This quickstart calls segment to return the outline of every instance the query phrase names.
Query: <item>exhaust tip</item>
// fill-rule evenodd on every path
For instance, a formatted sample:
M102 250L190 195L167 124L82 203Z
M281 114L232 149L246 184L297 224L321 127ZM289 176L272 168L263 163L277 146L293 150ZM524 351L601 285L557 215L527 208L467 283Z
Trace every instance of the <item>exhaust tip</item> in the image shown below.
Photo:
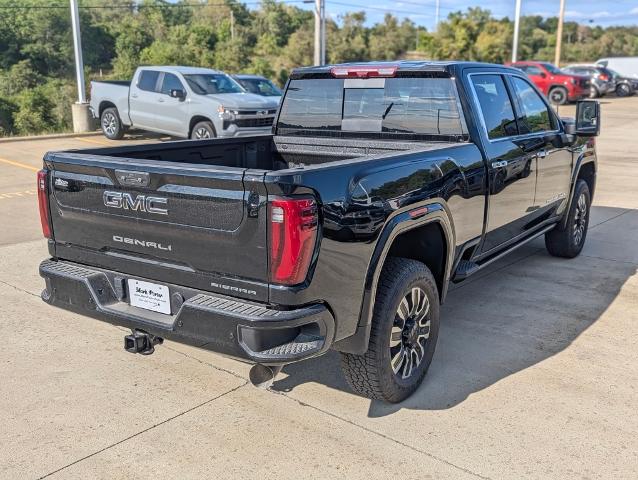
M282 366L277 366L273 367L260 364L255 364L251 369L249 373L249 379L253 386L264 389L271 387L277 374L282 370Z

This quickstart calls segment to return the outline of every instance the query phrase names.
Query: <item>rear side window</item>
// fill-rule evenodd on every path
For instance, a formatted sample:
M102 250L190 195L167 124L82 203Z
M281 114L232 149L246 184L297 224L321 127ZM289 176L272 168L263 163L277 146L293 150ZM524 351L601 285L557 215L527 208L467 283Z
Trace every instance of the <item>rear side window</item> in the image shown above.
M517 77L511 77L512 82L515 94L519 101L520 106L522 110L522 114L519 120L519 128L521 134L555 130L554 117L550 114L549 109L538 93L534 90L528 82L521 78Z
M282 105L278 126L290 131L285 133L304 134L304 130L323 130L341 132L359 132L416 136L448 135L461 136L467 133L454 82L451 78L397 77L393 78L349 79L311 79L291 80Z
M162 82L161 93L166 95L170 95L171 90L185 90L181 82L177 76L173 74L169 73L165 73L164 77Z
M147 91L155 91L156 86L159 75L159 71L143 70L140 75L140 77L137 85L139 89Z
M499 75L475 75L471 77L479 103L489 139L496 139L516 135L518 132L512 105L502 77Z

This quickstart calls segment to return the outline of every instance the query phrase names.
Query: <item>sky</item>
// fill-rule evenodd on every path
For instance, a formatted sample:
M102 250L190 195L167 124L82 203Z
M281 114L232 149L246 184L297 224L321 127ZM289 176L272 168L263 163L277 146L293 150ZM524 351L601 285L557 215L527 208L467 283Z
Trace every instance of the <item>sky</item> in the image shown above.
M435 10L436 0L405 0L396 2L380 0L326 0L326 13L337 21L339 15L349 11L365 11L369 25L381 20L387 11L401 18L407 17L418 25L424 26L432 31L435 23ZM638 25L638 0L566 0L566 20L587 24L604 26L619 25ZM514 17L515 0L440 0L440 17L442 21L452 11L465 10L469 7L479 6L490 10L495 17ZM522 0L522 15L558 16L560 0ZM303 8L312 9L311 5L297 5Z

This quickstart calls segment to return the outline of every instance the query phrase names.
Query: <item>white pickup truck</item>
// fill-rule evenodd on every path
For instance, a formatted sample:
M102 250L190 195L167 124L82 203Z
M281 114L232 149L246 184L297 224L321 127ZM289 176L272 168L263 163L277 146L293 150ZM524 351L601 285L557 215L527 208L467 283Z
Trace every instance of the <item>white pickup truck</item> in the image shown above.
M91 81L91 101L90 106L93 116L99 120L104 135L110 139L120 139L128 128L132 128L167 134L176 137L198 139L220 137L236 137L270 133L278 106L278 99L248 93L239 83L223 72L204 68L147 66L137 68L132 81Z

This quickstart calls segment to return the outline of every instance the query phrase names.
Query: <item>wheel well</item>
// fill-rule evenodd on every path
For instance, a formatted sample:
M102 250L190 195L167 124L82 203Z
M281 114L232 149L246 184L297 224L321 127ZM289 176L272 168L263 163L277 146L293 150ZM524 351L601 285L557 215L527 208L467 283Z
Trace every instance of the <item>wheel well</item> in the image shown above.
M196 124L203 121L210 122L213 128L213 130L216 134L214 123L209 118L202 116L195 116L190 120L188 132L188 136L190 137L193 129Z
M100 118L101 116L103 111L108 108L115 108L117 111L117 109L116 105L109 101L102 101L99 106L99 110L98 114Z
M581 166L578 175L577 179L583 179L587 184L590 192L590 196L593 200L594 191L595 187L595 178L596 174L594 164L592 161Z
M445 271L447 255L447 244L444 233L438 222L434 222L417 228L413 229L401 234L395 238L388 252L386 259L392 257L399 257L408 258L422 262L429 268L435 278L440 296L443 291L443 286L445 279Z

